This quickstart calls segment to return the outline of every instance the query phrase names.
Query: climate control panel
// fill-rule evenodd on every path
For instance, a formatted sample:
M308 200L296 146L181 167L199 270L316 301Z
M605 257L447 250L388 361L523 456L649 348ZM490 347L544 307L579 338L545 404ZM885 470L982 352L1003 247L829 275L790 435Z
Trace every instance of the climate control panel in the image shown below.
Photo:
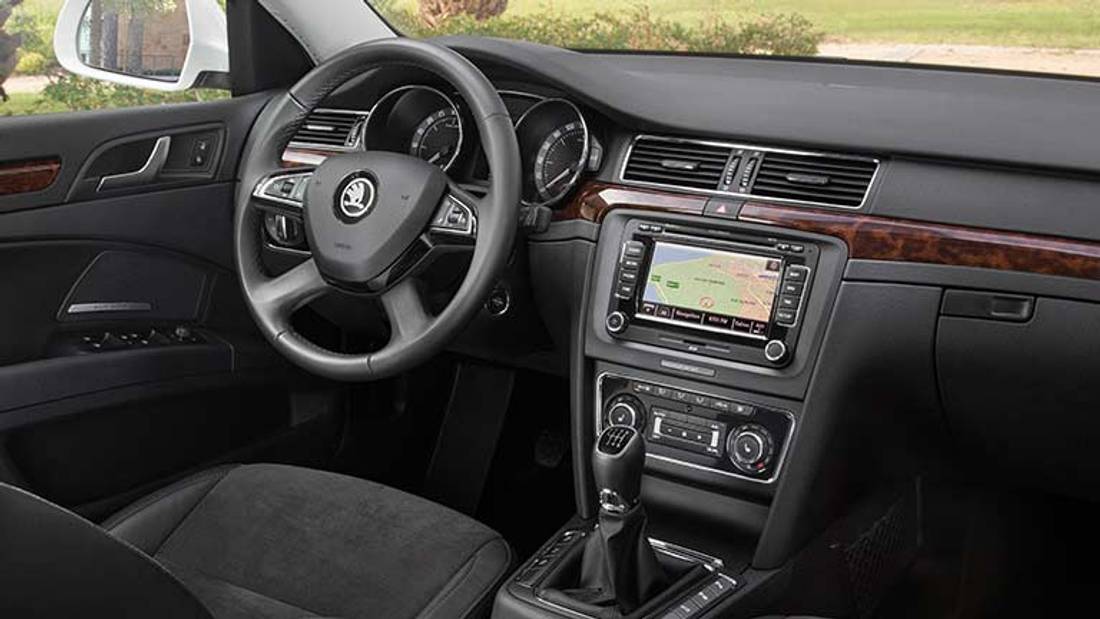
M732 399L658 383L605 373L596 381L599 404L598 431L610 425L628 425L643 433L648 457L763 483L770 483L777 478L788 442L794 427L794 418L789 412L752 402Z

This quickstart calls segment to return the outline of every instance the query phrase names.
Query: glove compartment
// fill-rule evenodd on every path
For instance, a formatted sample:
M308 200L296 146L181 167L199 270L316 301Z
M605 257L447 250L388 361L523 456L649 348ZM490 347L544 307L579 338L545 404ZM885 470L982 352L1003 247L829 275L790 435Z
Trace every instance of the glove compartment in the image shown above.
M951 429L966 460L1001 476L1004 483L1023 483L1066 494L1090 498L1100 497L1100 392L1100 305L1060 299L947 289L944 296L936 339L937 372L944 408Z

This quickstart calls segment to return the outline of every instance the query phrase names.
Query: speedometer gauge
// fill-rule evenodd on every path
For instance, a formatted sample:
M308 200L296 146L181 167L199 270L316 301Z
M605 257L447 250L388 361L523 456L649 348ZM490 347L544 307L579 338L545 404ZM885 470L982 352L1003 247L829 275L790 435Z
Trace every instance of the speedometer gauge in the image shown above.
M454 155L458 151L461 141L461 126L456 110L449 107L437 111L422 120L415 130L412 137L409 150L410 154L442 168L447 168Z
M523 204L531 206L550 206L562 200L575 188L587 162L590 145L589 129L579 109L568 100L557 98L543 99L529 108L516 123L516 133L524 171Z
M546 202L555 201L570 189L584 162L587 133L582 121L574 121L558 128L549 134L540 146L536 156L534 170L534 183L540 199Z

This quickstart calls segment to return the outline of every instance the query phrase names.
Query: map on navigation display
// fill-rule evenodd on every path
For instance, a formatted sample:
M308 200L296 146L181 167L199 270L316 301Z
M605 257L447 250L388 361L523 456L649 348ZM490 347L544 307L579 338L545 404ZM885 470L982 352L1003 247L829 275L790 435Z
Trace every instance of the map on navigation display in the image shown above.
M781 261L775 258L735 253L712 249L657 243L654 249L642 301L651 303L762 322L769 321L776 292L781 276Z

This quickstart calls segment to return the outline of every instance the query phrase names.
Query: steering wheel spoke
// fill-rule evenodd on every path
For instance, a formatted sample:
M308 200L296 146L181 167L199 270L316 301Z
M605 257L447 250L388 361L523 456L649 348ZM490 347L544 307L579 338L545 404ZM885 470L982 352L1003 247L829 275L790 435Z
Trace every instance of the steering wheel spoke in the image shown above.
M415 279L410 277L405 279L382 295L380 300L392 328L391 346L397 343L411 340L428 329L431 320L418 291Z
M282 274L258 283L253 291L252 301L258 306L285 320L297 309L326 292L330 288L311 257Z

